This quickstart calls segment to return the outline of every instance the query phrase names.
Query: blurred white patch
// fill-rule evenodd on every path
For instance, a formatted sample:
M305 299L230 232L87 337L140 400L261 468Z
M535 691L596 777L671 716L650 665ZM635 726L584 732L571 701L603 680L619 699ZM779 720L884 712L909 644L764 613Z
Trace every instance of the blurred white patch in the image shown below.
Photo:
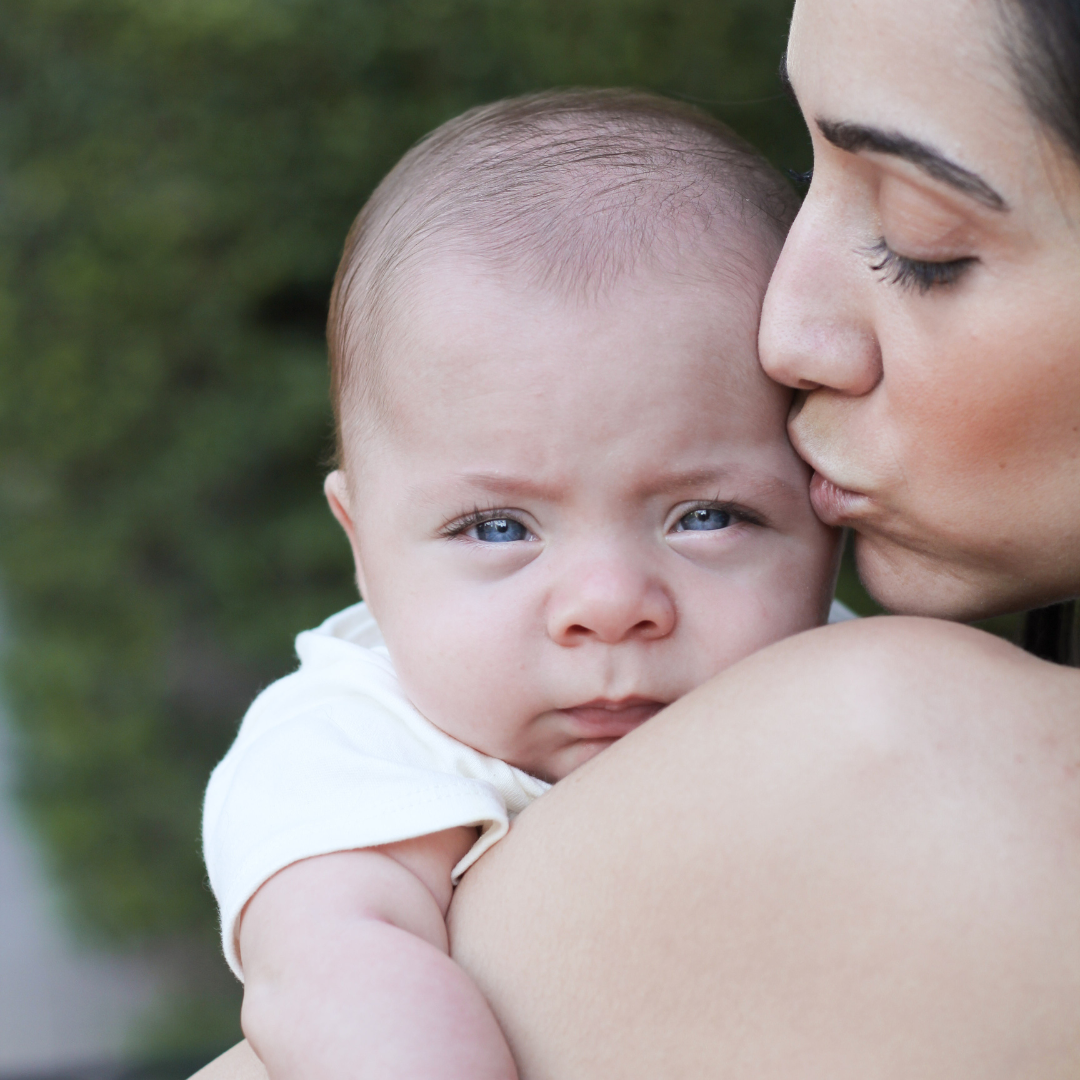
M12 738L0 699L0 1075L45 1073L76 1067L120 1062L124 1057L132 1025L152 1007L164 984L153 963L140 957L120 957L81 948L66 931L57 911L56 893L44 871L12 795Z
M849 608L838 600L834 600L831 606L828 621L831 624L859 618L859 616Z

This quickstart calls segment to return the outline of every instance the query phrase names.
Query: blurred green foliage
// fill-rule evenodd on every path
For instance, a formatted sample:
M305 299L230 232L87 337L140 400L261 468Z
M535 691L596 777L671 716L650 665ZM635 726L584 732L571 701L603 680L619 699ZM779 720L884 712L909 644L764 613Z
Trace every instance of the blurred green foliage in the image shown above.
M198 815L204 783L255 690L290 667L292 636L354 598L347 548L322 503L319 480L330 443L322 326L331 276L349 222L387 167L423 132L474 103L553 85L637 85L699 101L764 148L781 165L805 169L809 155L799 115L782 95L776 73L791 0L0 0L0 584L9 626L4 685L20 726L25 796L81 921L113 939L184 933L213 945L214 915L199 856Z

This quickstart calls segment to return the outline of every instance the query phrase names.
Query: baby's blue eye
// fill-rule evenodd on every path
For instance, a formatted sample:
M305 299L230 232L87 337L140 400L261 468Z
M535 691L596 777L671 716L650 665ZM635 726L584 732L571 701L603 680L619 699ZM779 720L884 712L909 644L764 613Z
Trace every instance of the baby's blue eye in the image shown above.
M708 531L726 529L731 523L731 513L718 508L705 508L693 509L679 520L675 531Z
M498 543L520 541L526 540L529 535L528 530L519 522L512 519L506 519L498 518L479 523L474 526L476 538L482 542Z

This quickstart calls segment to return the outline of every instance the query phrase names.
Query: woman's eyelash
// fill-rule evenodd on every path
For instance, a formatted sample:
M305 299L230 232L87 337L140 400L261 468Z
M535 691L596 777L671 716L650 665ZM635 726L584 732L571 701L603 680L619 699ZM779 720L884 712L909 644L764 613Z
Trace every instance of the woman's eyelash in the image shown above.
M917 288L922 294L936 287L951 285L957 282L966 270L978 260L972 257L942 262L915 260L900 255L890 249L885 239L881 238L867 250L873 261L871 265L872 270L881 274L887 282L905 288Z
M813 178L813 168L806 171L797 171L785 167L784 171L789 178L801 189L808 188Z

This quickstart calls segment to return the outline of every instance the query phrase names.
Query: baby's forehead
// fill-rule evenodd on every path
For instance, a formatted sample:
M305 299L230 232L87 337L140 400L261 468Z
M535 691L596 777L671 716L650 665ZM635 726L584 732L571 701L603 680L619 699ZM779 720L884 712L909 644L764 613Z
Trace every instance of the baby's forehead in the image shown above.
M741 220L733 214L707 222L670 220L656 229L646 245L618 237L594 237L591 244L575 243L556 248L538 246L526 235L510 246L502 236L487 236L483 229L449 231L400 259L383 284L382 348L391 356L420 329L430 329L431 319L472 317L474 322L520 320L524 333L530 316L563 319L584 313L639 306L642 295L661 293L678 302L680 312L716 307L717 321L756 327L764 294L784 237L774 229L755 220Z
M567 440L580 428L581 442L600 450L599 433L649 422L649 431L674 446L679 432L663 433L664 424L709 438L719 425L750 440L785 439L784 424L789 393L767 380L757 361L756 336L760 306L771 263L749 237L723 259L684 260L676 267L645 261L599 288L576 291L538 280L534 274L457 249L445 249L417 267L389 313L379 367L385 435L413 440L445 436L472 437L460 426L478 425L477 434L516 425L523 434L546 428L567 429Z

